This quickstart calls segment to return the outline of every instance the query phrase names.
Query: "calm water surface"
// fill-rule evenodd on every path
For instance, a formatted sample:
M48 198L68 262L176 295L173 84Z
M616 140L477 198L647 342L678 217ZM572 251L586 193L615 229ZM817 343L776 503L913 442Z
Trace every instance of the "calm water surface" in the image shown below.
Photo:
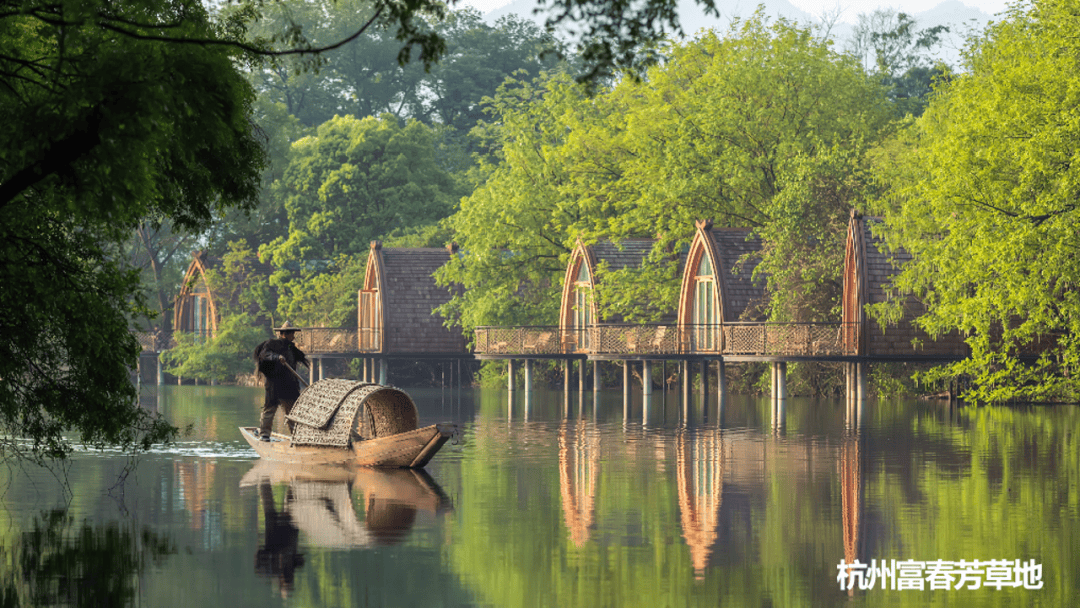
M871 402L858 429L847 424L843 402L789 399L783 420L773 420L768 400L730 397L723 407L695 400L686 412L674 394L655 394L646 408L638 394L627 403L616 390L598 395L539 391L509 400L506 391L411 390L424 423L455 421L462 430L421 473L270 466L257 460L236 427L256 423L261 390L227 387L165 387L143 396L174 423L191 429L181 442L132 462L116 453L82 452L61 472L5 467L0 554L2 605L169 606L501 606L510 607L621 606L1076 605L1080 575L1080 412L1075 406L1031 408L956 408L921 402ZM837 564L854 560L1032 560L1041 566L1041 589L881 590L840 590Z

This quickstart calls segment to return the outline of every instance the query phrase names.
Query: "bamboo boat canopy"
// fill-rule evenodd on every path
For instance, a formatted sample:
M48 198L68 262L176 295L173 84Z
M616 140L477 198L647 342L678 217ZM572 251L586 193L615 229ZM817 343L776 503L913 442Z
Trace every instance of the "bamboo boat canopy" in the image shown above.
M353 441L388 436L417 429L418 419L417 408L409 396L401 390L387 386L344 379L326 379L313 384L302 392L287 418L295 423L292 441L293 445L304 445L346 448Z

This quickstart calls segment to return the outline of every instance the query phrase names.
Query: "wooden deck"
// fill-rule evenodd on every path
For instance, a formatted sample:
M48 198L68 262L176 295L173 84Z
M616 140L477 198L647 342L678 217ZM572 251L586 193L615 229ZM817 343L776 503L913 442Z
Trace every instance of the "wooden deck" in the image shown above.
M476 327L474 348L470 356L482 358L666 358L685 356L711 356L736 359L762 357L829 358L854 356L857 326L852 323L726 323L709 326L697 326L621 324L603 324L580 329L567 329L556 326ZM361 332L352 328L303 328L297 335L296 345L306 353L313 356L379 354ZM173 345L171 337L158 336L149 332L133 332L145 352L159 352Z
M590 358L636 358L709 357L734 359L753 358L804 358L813 359L846 358L854 355L856 325L837 323L726 323L706 326L618 324L603 324L580 329L568 329L555 326L496 327L477 327L475 333L474 354L479 358L545 358L579 356Z

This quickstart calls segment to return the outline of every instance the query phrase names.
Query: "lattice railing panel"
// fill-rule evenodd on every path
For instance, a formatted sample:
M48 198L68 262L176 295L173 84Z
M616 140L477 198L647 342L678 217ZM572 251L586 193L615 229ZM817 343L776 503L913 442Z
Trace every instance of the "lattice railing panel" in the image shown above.
M849 327L847 334L843 323L794 323L790 324L772 323L748 323L744 324L726 324L722 327L724 338L723 355L772 356L840 356L853 354L853 349L844 343L851 342L850 335L854 330Z
M494 354L560 354L567 352L564 346L568 337L556 326L530 326L526 327L479 327L475 329L475 339L474 352L481 355Z
M745 323L701 326L603 324L581 329L561 330L555 326L533 327L480 327L475 330L475 353L480 354L523 355L534 354L651 355L708 354L713 353L734 356L795 356L816 357L854 355L852 336L855 328L838 323L803 323L793 324L771 323Z
M635 355L654 354L659 355L680 354L681 342L679 327L671 325L601 325L590 328L593 347L588 351L593 354L614 355Z
M350 328L303 328L296 335L296 346L308 354L347 352L356 352L358 343L358 330Z

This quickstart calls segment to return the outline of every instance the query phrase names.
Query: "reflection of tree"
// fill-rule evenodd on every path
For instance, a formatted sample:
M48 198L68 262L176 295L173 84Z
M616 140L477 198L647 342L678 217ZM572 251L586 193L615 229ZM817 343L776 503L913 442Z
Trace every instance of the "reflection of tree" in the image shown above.
M96 608L133 605L137 595L138 581L145 569L148 558L157 562L176 551L171 540L145 528L139 535L115 523L95 526L85 522L78 527L64 509L42 512L34 521L30 530L20 534L16 541L0 552L0 606L84 606Z
M589 531L594 521L595 499L597 484L599 453L599 434L593 425L585 420L579 420L572 445L568 436L568 423L564 420L560 426L558 435L560 471L560 486L564 516L571 539L576 546L582 546L589 538Z
M676 437L678 495L683 535L689 547L696 578L702 577L716 539L723 488L724 462L723 445L719 431L703 431L690 439L685 430L680 430Z
M287 506L291 498L292 490L288 490L285 498L286 508L279 512L276 508L272 485L266 480L259 484L260 495L264 516L264 542L257 550L255 557L255 572L275 578L279 581L281 595L285 597L292 592L295 570L304 563L303 555L298 552L299 531L293 522Z

